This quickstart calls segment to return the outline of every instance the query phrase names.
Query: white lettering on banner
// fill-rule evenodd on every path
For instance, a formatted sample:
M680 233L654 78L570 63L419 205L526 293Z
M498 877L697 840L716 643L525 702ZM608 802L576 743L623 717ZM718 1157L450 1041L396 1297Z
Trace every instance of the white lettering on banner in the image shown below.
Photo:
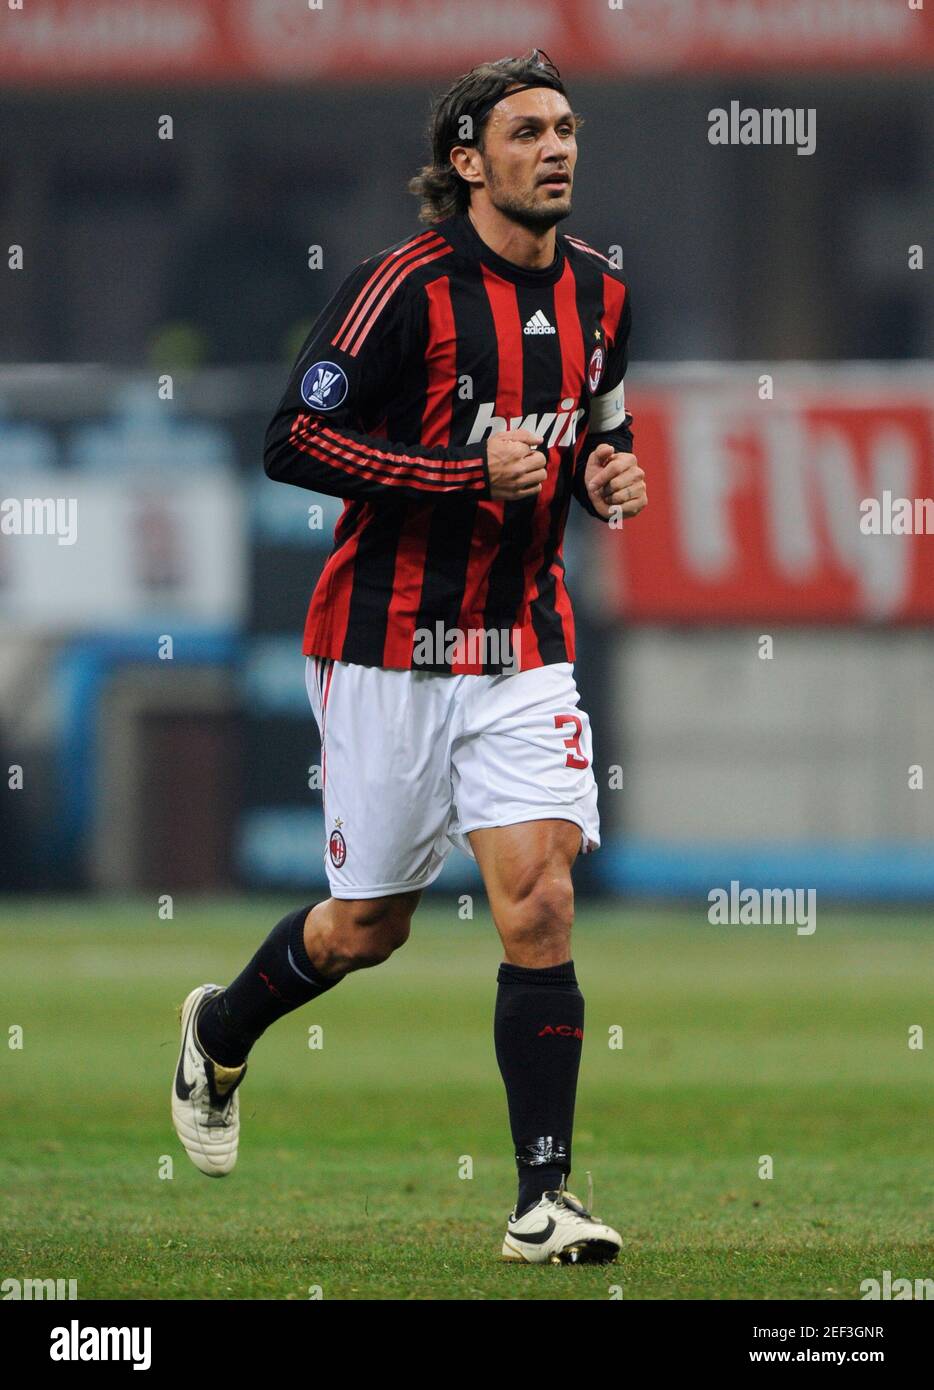
M907 7L894 6L887 0L706 0L702 0L706 32L703 36L733 47L781 43L798 46L819 43L845 43L869 51L884 41L896 45L906 36L906 19L910 23Z
M910 596L915 551L895 527L868 532L861 524L861 505L867 496L911 497L918 467L917 446L908 428L891 421L875 424L863 444L867 467L861 465L854 439L829 421L809 424L799 408L780 412L763 421L717 397L692 399L673 409L674 491L679 545L687 567L699 582L712 583L733 579L757 558L789 584L804 587L835 569L855 582L860 615L876 620L897 614ZM749 513L736 510L741 503L755 510L765 539L765 556L753 558L745 525Z
M470 24L465 26L463 7L459 0L420 0L406 4L358 1L354 5L333 7L345 17L342 38L351 37L355 44L371 45L375 42L405 49L455 45L462 48L506 38L513 39L520 33L534 30L540 39L543 28L550 20L560 27L559 6L550 2L510 3L507 7L497 3L472 3Z
M15 23L7 25L4 37L12 52L26 60L102 69L111 61L139 63L141 53L150 61L182 63L211 39L210 15L203 9L180 0L176 3L129 3L125 0L92 0L81 7L34 8L27 4Z
M765 523L768 531L769 551L777 568L792 582L802 583L819 571L824 561L819 539L813 520L815 513L814 486L806 434L799 414L770 411L760 427L763 443Z
M622 0L616 7L598 4L593 7L589 21L597 25L600 45L614 50L629 65L672 68L689 53L691 46L701 40L704 18L697 0L669 0L663 5L657 0Z
M905 51L915 40L916 30L908 6L885 0L665 0L622 0L618 7L595 5L592 16L599 29L600 46L642 67L670 68L714 45L720 63L732 57L763 60L770 54L811 56L818 45L843 51L845 56L877 52L882 44L894 52Z
M865 494L848 441L839 430L825 424L811 445L816 478L823 490L822 509L836 554L859 582L864 616L883 619L897 612L909 593L911 573L912 550L897 537L882 536L869 539L859 530L860 502ZM902 491L909 488L916 469L912 441L901 427L891 424L876 429L869 441L869 482L871 491L886 487Z
M216 0L86 0L44 4L21 3L0 52L0 73L11 71L58 79L63 72L86 79L165 73L167 69L212 80L269 73L341 73L361 66L384 77L414 71L448 74L453 57L461 62L479 50L521 51L532 32L538 44L582 71L761 69L818 61L838 67L873 61L915 65L932 47L922 0L778 0L559 0L473 0L467 25L462 0L313 0L242 0L235 5Z
M416 0L404 5L395 0L357 0L348 6L326 0L313 16L315 42L308 43L308 20L294 0L250 0L245 7L245 36L250 58L271 68L284 62L290 67L306 71L339 68L339 57L348 65L358 56L380 50L381 70L410 68L413 54L425 60L502 44L511 52L532 31L545 49L550 38L560 50L565 30L559 6L552 0L514 0L507 6L492 0L474 0L466 26L461 0Z
M705 398L690 401L674 412L674 494L677 511L680 546L688 564L702 581L724 577L739 560L737 540L730 521L728 503L742 481L742 471L727 448L720 404Z

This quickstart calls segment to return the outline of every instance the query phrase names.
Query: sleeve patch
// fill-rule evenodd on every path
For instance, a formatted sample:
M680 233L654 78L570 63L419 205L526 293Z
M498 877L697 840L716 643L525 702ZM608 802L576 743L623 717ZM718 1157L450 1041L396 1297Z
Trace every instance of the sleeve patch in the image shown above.
M330 361L319 361L309 368L302 377L300 392L303 400L315 410L333 410L342 404L347 395L349 387L347 376L340 366Z

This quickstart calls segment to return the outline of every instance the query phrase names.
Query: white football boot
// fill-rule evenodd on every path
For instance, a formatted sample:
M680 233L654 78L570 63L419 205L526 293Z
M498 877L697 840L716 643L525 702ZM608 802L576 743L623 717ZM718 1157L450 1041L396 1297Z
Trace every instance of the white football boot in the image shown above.
M172 1088L172 1118L177 1135L195 1166L209 1176L221 1177L230 1172L236 1163L239 1137L239 1097L237 1089L247 1069L247 1062L238 1067L225 1067L212 1061L200 1046L195 1029L196 1018L202 1004L223 990L219 985L207 984L192 989L181 1008L181 1047Z
M621 1235L612 1228L593 1217L580 1201L562 1188L557 1191L547 1191L535 1206L517 1219L514 1211L509 1220L502 1250L503 1259L519 1262L563 1264L608 1263L615 1259L622 1245Z

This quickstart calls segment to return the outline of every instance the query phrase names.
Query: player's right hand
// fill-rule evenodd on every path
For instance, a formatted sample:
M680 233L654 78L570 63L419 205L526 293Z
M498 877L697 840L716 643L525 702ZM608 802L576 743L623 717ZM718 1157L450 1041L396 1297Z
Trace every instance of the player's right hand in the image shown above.
M541 491L547 475L545 453L533 447L542 443L544 439L523 428L515 430L495 432L487 441L487 462L492 498L498 500L520 500L536 496Z

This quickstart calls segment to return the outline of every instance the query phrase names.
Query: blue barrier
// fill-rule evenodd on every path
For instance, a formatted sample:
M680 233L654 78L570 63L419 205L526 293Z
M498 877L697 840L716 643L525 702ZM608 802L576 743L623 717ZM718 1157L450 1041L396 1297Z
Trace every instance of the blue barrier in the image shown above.
M934 899L934 850L929 844L900 842L746 843L670 843L638 839L606 844L592 857L598 888L605 892L677 897L706 897L711 888L727 888L736 879L744 888L810 887L829 897L905 902Z
M98 723L97 710L104 688L116 670L131 664L151 664L157 660L158 640L162 628L91 636L68 641L57 654L53 675L53 691L61 721L56 751L61 793L55 822L49 827L48 844L59 860L74 856L80 848L92 817L96 792ZM173 662L178 665L231 665L240 654L240 639L232 630L172 628Z

